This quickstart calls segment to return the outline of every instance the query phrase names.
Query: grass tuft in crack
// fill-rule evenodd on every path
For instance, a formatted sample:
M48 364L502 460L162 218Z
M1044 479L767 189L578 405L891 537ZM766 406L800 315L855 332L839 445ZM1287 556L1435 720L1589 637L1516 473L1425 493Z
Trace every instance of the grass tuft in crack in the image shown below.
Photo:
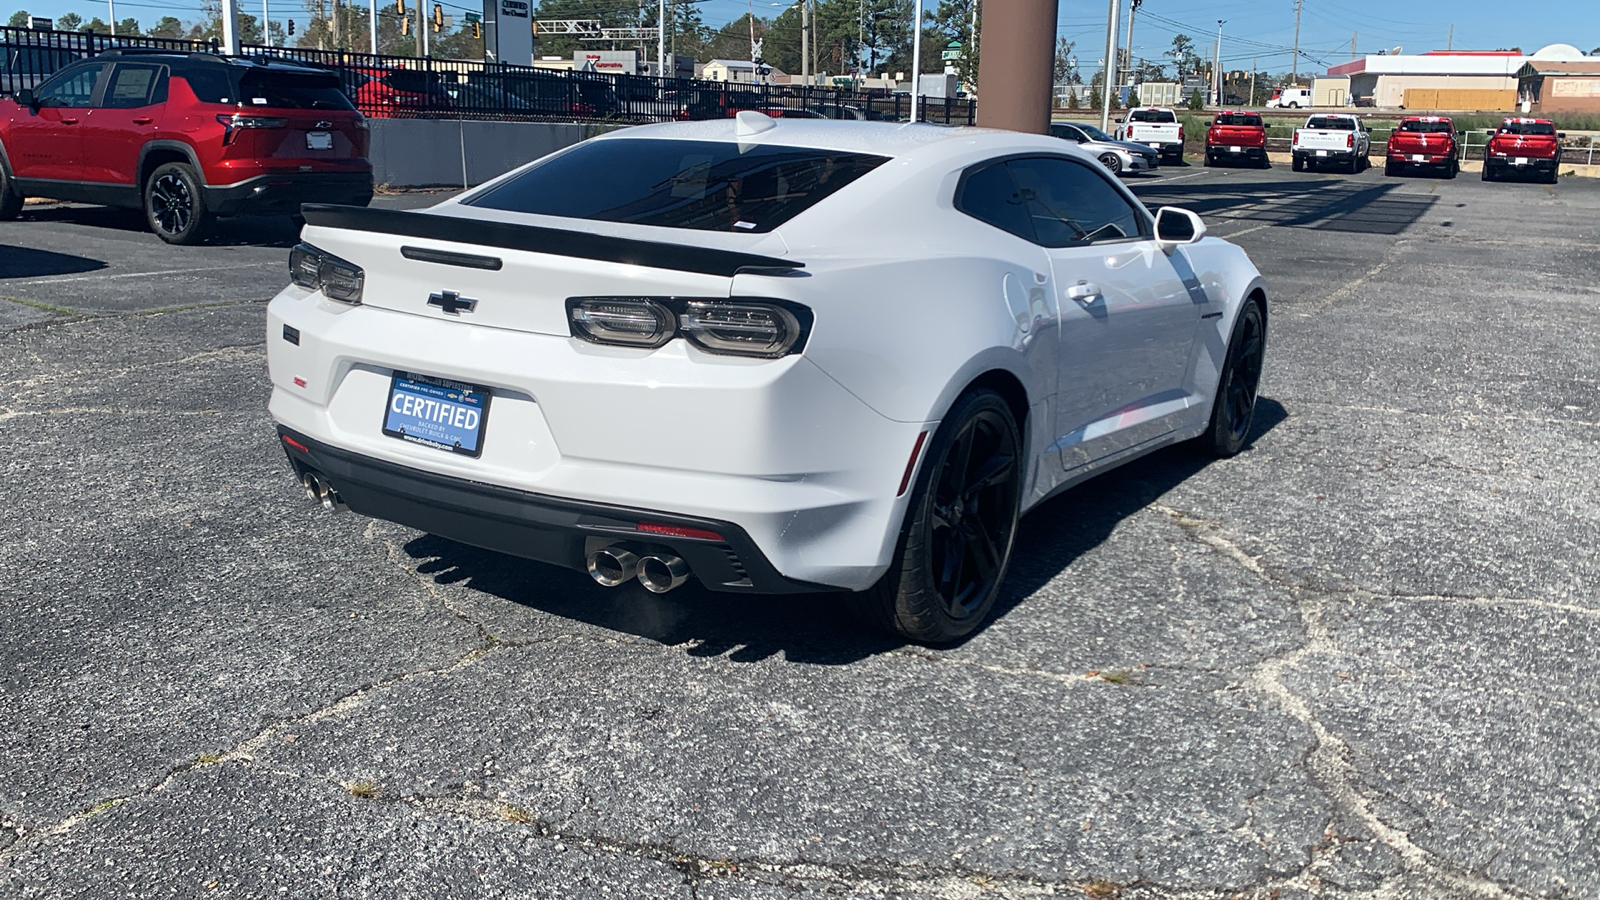
M380 797L382 793L381 785L369 780L358 780L344 785L348 792L356 798L372 800Z
M1115 900L1121 892L1117 884L1105 879L1097 879L1085 885L1084 892L1086 896L1095 900Z
M503 804L500 811L502 817L507 821L516 824L525 825L532 824L533 820L533 816L525 810L509 804Z
M223 755L219 753L202 753L196 759L196 765L211 765L219 762L223 759Z
M84 813L84 818L86 819L94 817L126 802L125 798L121 799L110 799L101 801Z

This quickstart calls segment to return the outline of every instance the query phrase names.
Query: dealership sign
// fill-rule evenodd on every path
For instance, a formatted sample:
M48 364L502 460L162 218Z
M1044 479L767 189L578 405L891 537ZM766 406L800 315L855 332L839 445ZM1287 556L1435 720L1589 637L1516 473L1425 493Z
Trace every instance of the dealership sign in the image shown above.
M533 60L533 26L530 0L483 0L483 23L485 58L486 62L496 62L526 66L531 65Z

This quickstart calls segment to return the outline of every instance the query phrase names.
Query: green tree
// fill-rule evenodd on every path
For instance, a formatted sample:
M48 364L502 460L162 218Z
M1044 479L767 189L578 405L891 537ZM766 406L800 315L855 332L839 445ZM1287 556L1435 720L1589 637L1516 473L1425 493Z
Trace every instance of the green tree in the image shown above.
M1179 33L1173 39L1171 48L1166 55L1172 59L1176 69L1179 81L1187 75L1195 74L1201 66L1201 60L1195 51L1193 40L1186 35Z
M94 17L87 23L81 26L78 30L85 33L104 34L110 34L110 26L98 17Z
M120 36L139 36L143 33L136 19L130 17L119 21L116 27L116 33Z
M1081 84L1081 77L1075 64L1075 42L1064 38L1058 38L1054 54L1053 75L1052 84L1061 85Z
M751 58L751 37L752 17L747 13L724 25L711 36L702 50L703 56L699 57L702 62L714 59L747 60ZM771 24L768 20L756 16L753 21L755 41L760 45ZM758 50L764 58L764 49L758 46Z
M711 30L706 26L694 0L685 0L681 2L668 4L668 37L670 54L690 56L698 59L710 38Z
M77 31L83 24L81 16L75 13L69 12L62 15L55 20L55 26L57 30L64 31Z
M26 28L30 27L30 14L24 10L18 10L12 14L7 24L9 28Z
M172 39L183 38L186 32L184 24L177 18L170 16L162 16L147 32L149 37Z
M941 0L930 17L929 30L938 34L938 46L941 50L951 42L960 42L963 56L956 64L962 80L973 85L977 84L979 43L978 38L980 16L975 18L979 5L978 0Z

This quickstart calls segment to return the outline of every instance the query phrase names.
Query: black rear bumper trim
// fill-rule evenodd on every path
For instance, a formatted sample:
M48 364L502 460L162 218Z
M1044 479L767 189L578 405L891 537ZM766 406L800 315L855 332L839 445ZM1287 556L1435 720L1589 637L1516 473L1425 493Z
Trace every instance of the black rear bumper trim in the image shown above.
M706 588L717 591L759 594L832 592L840 589L782 577L742 528L729 522L554 497L431 473L340 450L280 425L279 438L297 475L314 470L330 483L351 511L404 525L474 546L581 571L585 570L588 552L613 543L668 550L682 557ZM723 542L638 531L641 521L713 532L725 538Z

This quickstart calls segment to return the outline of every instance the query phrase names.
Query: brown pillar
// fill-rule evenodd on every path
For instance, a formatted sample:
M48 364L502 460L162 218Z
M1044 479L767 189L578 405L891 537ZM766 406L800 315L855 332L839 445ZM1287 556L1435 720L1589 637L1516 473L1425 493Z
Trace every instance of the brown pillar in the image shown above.
M1058 0L986 0L981 7L978 125L1039 134L1047 133L1051 113L1053 62Z

